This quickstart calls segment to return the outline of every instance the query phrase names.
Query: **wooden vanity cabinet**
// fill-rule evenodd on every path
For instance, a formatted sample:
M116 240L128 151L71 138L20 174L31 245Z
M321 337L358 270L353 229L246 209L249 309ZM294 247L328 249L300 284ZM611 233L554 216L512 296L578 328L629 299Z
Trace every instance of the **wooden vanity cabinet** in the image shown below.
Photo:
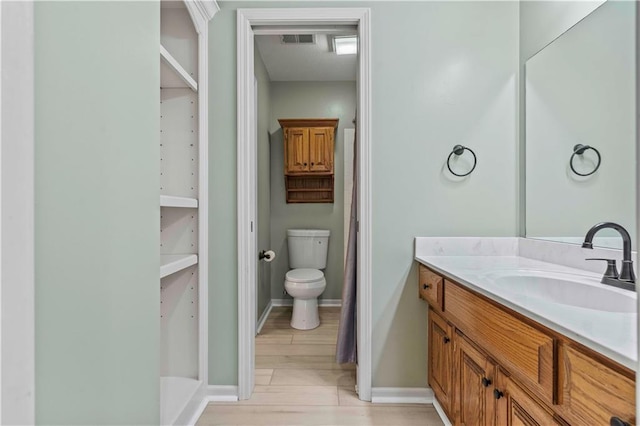
M453 357L454 353L453 334L453 327L432 309L430 309L428 320L428 334L429 338L428 345L429 350L428 363L428 382L433 391L445 412L451 417L450 406L451 406L453 381Z
M456 284L445 280L445 309L452 323L475 343L489 353L506 369L511 372L522 382L549 404L553 403L554 383L553 358L554 338L541 330L525 322L503 309Z
M457 425L608 425L614 417L630 425L636 424L635 409L635 376L634 372L556 332L458 284L420 265L419 270L419 296L429 304L428 337L428 381L436 398L451 421ZM424 288L425 282L435 285Z

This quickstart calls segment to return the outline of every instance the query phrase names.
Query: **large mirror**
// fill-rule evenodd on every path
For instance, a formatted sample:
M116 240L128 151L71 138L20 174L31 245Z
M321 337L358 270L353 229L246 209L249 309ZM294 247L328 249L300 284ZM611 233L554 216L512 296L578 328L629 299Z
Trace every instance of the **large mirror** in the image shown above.
M598 222L609 221L619 223L627 229L633 238L636 234L636 176L635 129L636 125L635 86L635 1L611 1L606 2L527 61L526 70L526 237L580 244L589 228ZM622 248L622 240L617 232L606 229L597 234L593 245Z

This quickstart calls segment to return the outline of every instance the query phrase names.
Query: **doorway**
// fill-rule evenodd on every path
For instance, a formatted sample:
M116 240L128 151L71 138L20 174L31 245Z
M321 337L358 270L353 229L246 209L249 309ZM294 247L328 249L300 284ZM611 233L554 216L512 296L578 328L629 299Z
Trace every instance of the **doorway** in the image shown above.
M371 144L370 9L334 8L310 9L239 9L237 13L238 27L237 59L238 91L238 270L238 372L238 395L240 399L249 399L254 387L257 266L257 171L255 125L256 116L254 66L254 36L260 34L276 34L282 32L281 25L297 26L356 25L358 34L359 46L357 80L358 140L356 149L359 161L357 181L360 190L358 196L358 265L357 269L358 353L357 384L360 399L370 401L371 397L371 196L371 169L370 148Z

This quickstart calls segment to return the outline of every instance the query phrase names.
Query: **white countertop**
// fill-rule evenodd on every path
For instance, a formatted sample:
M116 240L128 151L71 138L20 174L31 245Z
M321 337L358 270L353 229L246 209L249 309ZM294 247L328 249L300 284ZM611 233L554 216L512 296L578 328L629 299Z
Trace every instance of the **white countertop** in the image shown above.
M598 284L601 274L515 255L442 255L420 254L421 250L416 250L415 260L458 283L463 285L574 340L635 371L637 370L637 313L627 313L609 312L547 302L515 293L509 293L498 287L487 276L495 271L516 270L529 270L580 275Z

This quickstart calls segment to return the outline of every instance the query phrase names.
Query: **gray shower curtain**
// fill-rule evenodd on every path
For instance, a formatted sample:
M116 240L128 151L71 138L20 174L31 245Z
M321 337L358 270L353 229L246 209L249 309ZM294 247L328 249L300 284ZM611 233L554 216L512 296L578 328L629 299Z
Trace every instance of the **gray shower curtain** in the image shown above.
M345 263L341 313L336 350L336 361L339 363L355 363L357 360L357 321L357 247L357 193L358 174L357 170L358 166L357 156L357 129L356 129L354 141L354 156L352 201L351 206L347 251Z

